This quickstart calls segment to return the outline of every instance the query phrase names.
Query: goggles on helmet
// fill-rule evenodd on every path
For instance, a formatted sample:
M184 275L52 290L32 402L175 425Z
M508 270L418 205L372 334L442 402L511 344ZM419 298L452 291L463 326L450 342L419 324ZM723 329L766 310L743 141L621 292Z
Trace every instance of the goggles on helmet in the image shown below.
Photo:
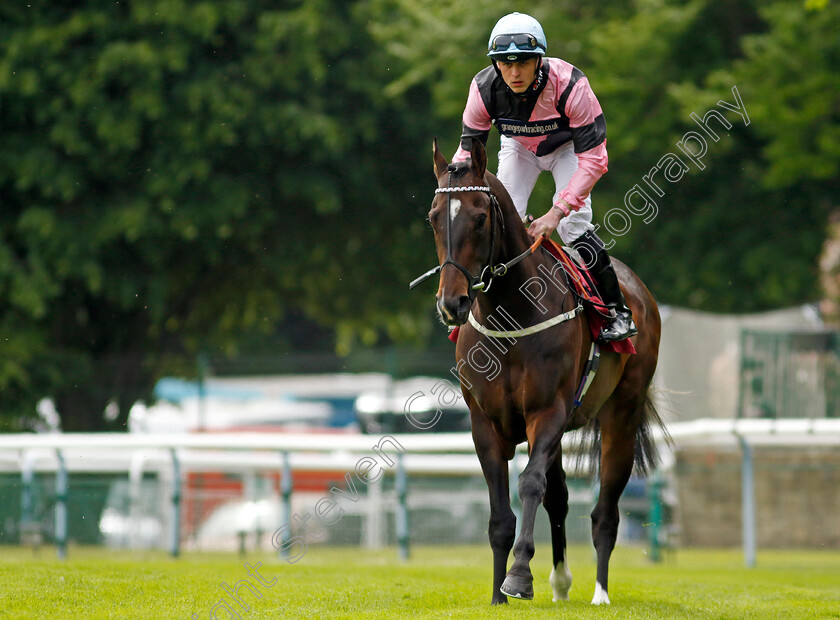
M501 34L495 37L492 42L490 48L490 52L502 52L507 50L512 42L516 47L518 51L534 51L538 49L545 49L537 40L534 35L526 33L520 33L518 34Z

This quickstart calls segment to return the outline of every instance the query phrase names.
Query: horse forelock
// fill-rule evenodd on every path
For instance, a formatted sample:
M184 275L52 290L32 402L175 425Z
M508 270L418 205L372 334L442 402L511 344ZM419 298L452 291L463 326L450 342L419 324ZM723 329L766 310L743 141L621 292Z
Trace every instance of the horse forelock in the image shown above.
M465 177L471 171L470 161L461 161L459 162L453 162L449 164L448 169L450 182L455 180L459 180Z

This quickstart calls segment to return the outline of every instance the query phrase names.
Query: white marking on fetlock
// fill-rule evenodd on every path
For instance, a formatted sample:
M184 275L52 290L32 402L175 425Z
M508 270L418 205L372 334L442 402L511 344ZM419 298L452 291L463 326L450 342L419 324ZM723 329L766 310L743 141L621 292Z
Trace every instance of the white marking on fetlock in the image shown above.
M552 570L549 579L553 592L553 601L569 601L569 593L572 583L572 574L565 561L559 563Z
M452 198L450 202L450 220L453 221L457 215L461 207L461 200Z
M592 602L593 605L603 605L601 604L609 605L610 601L606 590L602 587L600 583L596 582L596 587L594 595Z

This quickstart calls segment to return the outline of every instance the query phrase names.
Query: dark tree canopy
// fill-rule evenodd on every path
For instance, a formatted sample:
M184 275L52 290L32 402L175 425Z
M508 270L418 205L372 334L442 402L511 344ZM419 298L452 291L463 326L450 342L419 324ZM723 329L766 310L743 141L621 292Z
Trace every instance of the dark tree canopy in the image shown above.
M123 429L131 403L148 396L157 377L191 363L201 350L229 356L255 346L292 318L328 331L339 354L385 340L419 342L435 331L430 290L408 293L406 283L436 260L424 217L433 194L430 147L433 136L454 153L469 80L483 65L487 33L509 5L483 0L456 6L424 0L273 2L253 0L160 0L140 3L0 3L0 207L0 344L0 424L17 429L45 396L54 399L66 431ZM709 145L704 168L694 167L658 197L655 219L636 214L613 250L644 278L661 302L714 311L753 311L819 299L817 264L830 212L837 208L840 153L839 5L828 1L656 2L587 4L535 1L529 9L545 25L551 52L579 66L589 78L607 116L611 169L596 188L595 220L624 205L627 194L696 124L691 120L740 92L750 123L727 111L733 129ZM538 215L548 206L548 185L538 185L529 210ZM491 135L491 171L498 137Z

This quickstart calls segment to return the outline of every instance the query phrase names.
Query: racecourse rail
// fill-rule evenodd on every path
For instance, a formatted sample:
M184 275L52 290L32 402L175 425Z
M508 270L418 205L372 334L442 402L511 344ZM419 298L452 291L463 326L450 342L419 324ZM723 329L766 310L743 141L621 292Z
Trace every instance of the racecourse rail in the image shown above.
M384 473L396 476L399 504L397 518L401 554L408 555L406 481L409 474L463 475L481 473L470 433L426 433L389 435L262 433L154 434L88 433L0 434L0 472L20 472L25 490L36 473L56 473L56 539L59 556L66 556L68 472L128 472L130 483L139 484L145 471L168 472L173 482L171 505L173 520L170 551L176 557L180 552L179 528L182 472L228 471L237 472L277 469L282 472L281 484L285 514L291 515L292 471L353 471L360 459L375 453L394 465L384 469ZM840 419L701 419L692 421L668 424L668 432L676 447L696 445L737 445L742 455L743 532L745 565L755 565L755 521L752 447L764 446L840 446ZM588 468L586 461L577 460L579 444L574 433L564 437L564 465L570 472L576 467ZM527 448L522 444L511 471L514 477L527 464ZM669 445L660 429L655 429L657 440L663 448ZM664 469L672 464L671 451L664 450Z

